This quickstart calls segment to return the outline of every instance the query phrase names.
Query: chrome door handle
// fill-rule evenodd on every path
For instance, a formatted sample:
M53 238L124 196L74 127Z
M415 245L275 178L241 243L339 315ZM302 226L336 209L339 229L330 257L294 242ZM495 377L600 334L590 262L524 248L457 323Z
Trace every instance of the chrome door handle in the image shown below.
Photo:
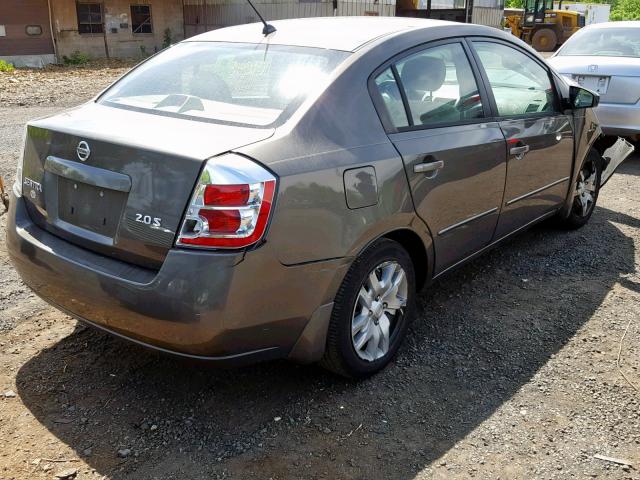
M522 157L525 154L530 151L530 146L528 145L522 145L520 146L516 146L511 148L510 150L510 154L516 156Z
M444 167L444 161L435 161L426 163L422 163L414 165L414 173L428 173L433 172L433 175L429 178L433 178L436 175L438 171Z

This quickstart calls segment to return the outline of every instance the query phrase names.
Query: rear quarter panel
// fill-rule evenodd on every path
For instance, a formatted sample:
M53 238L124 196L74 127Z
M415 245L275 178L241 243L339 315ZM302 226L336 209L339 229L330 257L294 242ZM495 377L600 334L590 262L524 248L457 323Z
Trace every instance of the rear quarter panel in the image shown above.
M238 150L266 165L279 177L279 189L267 241L277 244L278 257L283 264L289 265L355 255L368 243L388 231L407 227L415 221L413 204L401 158L387 136L378 117L367 89L367 78L377 65L360 57L346 66L333 82L300 117L293 126L281 126L271 139ZM351 210L347 204L343 179L345 170L359 167L374 167L377 187L377 204ZM421 224L422 235L429 236L426 227Z

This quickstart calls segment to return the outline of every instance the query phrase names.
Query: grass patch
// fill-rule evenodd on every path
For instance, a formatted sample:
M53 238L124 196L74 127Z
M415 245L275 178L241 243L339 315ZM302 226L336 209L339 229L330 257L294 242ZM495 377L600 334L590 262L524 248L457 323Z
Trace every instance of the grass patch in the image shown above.
M91 57L87 54L78 51L74 51L71 55L67 56L63 56L63 61L65 65L85 65L91 61Z
M15 69L14 65L3 60L0 60L0 72L13 72Z

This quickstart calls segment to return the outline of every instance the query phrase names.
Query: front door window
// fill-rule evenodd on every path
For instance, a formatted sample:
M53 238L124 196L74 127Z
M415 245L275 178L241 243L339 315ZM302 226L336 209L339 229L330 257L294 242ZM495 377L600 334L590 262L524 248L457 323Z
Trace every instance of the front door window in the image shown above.
M543 67L528 56L512 48L502 44L487 42L473 42L485 70L496 102L499 116L504 117L527 115L538 113L550 113L555 111L555 100L554 91L548 73Z

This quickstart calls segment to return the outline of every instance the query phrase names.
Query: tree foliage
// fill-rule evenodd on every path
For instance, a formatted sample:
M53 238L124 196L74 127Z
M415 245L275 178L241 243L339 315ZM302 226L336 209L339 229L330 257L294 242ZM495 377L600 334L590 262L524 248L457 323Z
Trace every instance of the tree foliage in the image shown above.
M588 3L607 4L611 5L610 21L631 20L640 20L640 0L589 0L584 2L576 2L579 3ZM524 8L524 0L505 0L505 8Z
M614 6L613 4L610 16L610 20L614 21L625 20L640 20L640 0L618 0Z

